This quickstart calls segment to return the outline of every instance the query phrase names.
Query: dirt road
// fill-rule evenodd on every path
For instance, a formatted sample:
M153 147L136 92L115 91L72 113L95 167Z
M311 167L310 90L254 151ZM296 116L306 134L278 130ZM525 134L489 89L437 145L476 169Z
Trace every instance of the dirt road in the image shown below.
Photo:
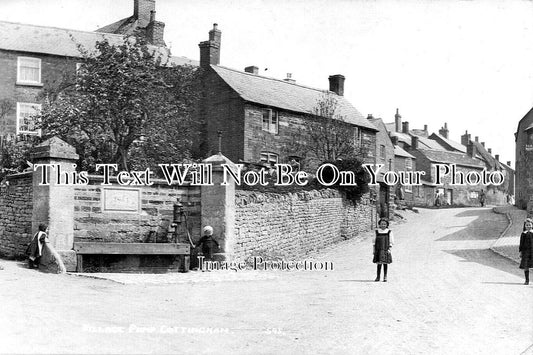
M334 271L225 271L168 275L126 275L122 284L70 275L48 275L25 269L21 263L1 261L0 288L0 353L261 353L416 354L517 354L533 352L533 286L524 286L522 273L515 264L487 249L506 226L505 217L480 208L472 209L422 210L419 214L409 213L409 223L391 225L396 237L388 283L375 282L375 265L371 263L371 239L345 242L320 254L321 260L334 262Z

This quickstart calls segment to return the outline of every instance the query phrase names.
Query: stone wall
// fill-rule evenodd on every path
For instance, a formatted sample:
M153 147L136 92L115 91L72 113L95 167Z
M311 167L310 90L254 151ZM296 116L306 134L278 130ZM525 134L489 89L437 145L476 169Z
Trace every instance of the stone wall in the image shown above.
M0 256L10 258L15 258L22 257L28 244L31 239L32 231L32 213L33 205L32 198L33 194L31 173L25 173L8 176L5 182L0 185Z
M173 221L173 204L179 197L188 216L187 225L194 241L200 238L200 191L199 187L181 186L169 186L165 181L156 181L153 186L131 187L126 187L115 184L108 186L101 185L102 179L98 176L90 176L90 185L75 187L74 220L74 242L90 241L113 242L141 242L148 237L150 231L157 231L158 227L163 219ZM180 240L187 241L184 223L180 228Z
M373 228L376 220L376 211L367 194L356 204L343 198L342 194L335 190L325 189L283 194L265 193L240 190L236 192L235 236L233 248L234 257L247 258L254 256L281 257L292 258L301 257L312 251L318 250L346 239L355 238L363 232Z

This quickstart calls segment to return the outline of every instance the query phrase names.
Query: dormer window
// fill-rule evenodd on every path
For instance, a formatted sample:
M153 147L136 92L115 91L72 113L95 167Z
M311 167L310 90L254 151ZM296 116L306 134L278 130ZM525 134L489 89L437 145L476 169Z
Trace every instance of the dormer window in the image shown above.
M41 85L41 59L37 58L27 57L18 57L17 66L17 83L20 84Z
M278 112L271 109L264 109L262 113L262 130L265 131L269 132L273 134L278 134Z

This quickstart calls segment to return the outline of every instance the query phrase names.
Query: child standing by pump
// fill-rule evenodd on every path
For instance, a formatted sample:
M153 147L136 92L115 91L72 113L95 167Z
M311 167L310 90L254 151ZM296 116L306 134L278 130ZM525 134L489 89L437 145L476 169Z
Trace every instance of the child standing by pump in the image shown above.
M394 242L394 237L392 232L389 228L389 223L387 219L381 218L378 223L379 228L375 232L375 236L373 239L374 253L373 262L377 264L377 276L375 280L376 282L380 281L380 276L382 267L383 265L383 282L387 282L387 278L388 264L392 263L391 249Z
M220 249L219 243L213 238L213 229L210 225L203 228L203 235L201 239L197 242L196 246L201 248L204 257L206 261L212 261L214 250L219 251Z
M520 239L519 250L521 259L520 268L524 270L525 280L524 285L529 285L529 269L533 267L533 220L529 218L525 220L524 226L524 230L521 235Z

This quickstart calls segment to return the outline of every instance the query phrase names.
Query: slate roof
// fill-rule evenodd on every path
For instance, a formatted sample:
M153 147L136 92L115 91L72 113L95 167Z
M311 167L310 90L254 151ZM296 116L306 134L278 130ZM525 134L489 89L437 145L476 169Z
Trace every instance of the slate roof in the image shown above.
M331 92L327 90L321 90L300 85L282 80L265 77L250 73L243 72L221 66L211 65L211 67L222 79L246 101L287 110L301 113L312 114L314 108L323 95ZM346 122L372 130L377 131L377 128L371 123L346 99L342 96L332 93L336 97L338 106L335 114L343 116Z
M392 141L391 141L384 123L382 119L380 118L375 118L371 117L373 118L367 118L367 120L371 122L378 130L377 134L377 138L378 144L383 143L384 143L389 146L393 146Z
M422 136L416 135L413 136L419 137L418 138L419 147L422 148L440 150L444 150L446 149L435 141ZM411 146L412 142L412 138L413 134L408 134L400 132L394 132L394 131L390 133L391 137L398 137L398 141L403 142L410 146Z
M466 146L458 142L448 139L445 137L437 133L432 133L432 135L430 137L431 140L433 136L437 136L436 137L444 142L454 149L460 152L465 153L467 152Z
M481 156L484 161L486 162L490 169L501 169L500 163L485 149L481 143L473 141L470 141L475 145L477 153L477 154Z
M100 32L127 35L133 34L138 27L142 27L138 20L133 16L128 17L118 21L95 30L95 32Z
M481 161L477 159L473 159L467 155L458 152L454 152L443 150L421 149L417 150L424 155L432 162L438 163L453 164L464 166L479 168L485 168L485 164Z
M106 39L113 45L117 45L122 43L124 37L121 35L105 33L82 31L52 27L24 24L0 21L0 49L22 52L45 54L72 57L81 57L77 44L82 45L85 49L90 50L94 48L96 42ZM199 62L183 57L171 57L170 62L177 65L188 64L197 66ZM148 46L162 56L162 60L165 61L171 53L167 47Z
M398 156L408 158L416 159L417 158L410 154L399 146L395 145L394 148L394 152L395 156Z

